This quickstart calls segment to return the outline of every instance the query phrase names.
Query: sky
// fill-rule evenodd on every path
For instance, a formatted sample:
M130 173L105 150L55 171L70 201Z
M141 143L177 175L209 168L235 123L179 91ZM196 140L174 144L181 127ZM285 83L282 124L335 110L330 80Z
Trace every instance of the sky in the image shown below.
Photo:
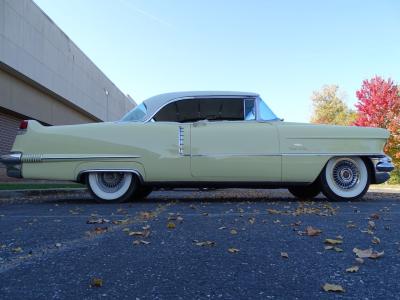
M311 96L313 91L318 90L325 84L337 84L345 95L346 102L352 107L357 100L354 92L361 87L363 80L379 75L391 79L400 84L400 1L394 0L335 0L327 1L313 0L291 1L247 0L43 0L34 0L38 5L115 84L138 103L151 96L165 92L195 90L227 90L257 92L278 116L288 121L308 122L312 111Z

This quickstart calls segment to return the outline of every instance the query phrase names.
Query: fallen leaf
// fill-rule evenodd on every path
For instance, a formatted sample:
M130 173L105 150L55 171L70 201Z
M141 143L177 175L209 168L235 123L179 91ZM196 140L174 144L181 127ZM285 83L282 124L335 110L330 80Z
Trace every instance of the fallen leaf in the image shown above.
M377 237L375 235L371 241L373 244L380 244L380 239Z
M234 254L239 252L240 250L236 248L230 248L229 247L228 252L233 253L234 253Z
M125 209L121 208L118 208L117 211L118 214L127 214L128 213Z
M215 244L215 242L213 241L203 241L193 240L194 244L198 246L214 246Z
M88 222L85 223L90 224L98 224L109 223L110 221L110 220L103 218L98 218L94 219L92 218L86 221Z
M221 230L226 229L228 227L222 226L217 229Z
M368 227L370 230L374 230L376 226L374 221L368 221Z
M347 268L346 271L347 272L351 273L358 272L359 268L359 266L354 266Z
M138 245L142 244L147 245L151 243L149 241L141 240L135 240L134 242L133 240L133 245Z
M378 220L380 218L379 214L375 213L374 213L370 215L370 219L374 220Z
M99 287L103 286L103 280L99 278L93 278L91 281L91 287Z
M267 209L267 212L271 214L281 214L282 212L278 210L274 209Z
M343 242L342 240L330 239L325 239L324 243L332 245L342 244Z
M167 224L167 228L170 229L175 229L176 227L175 223L171 222L168 222Z
M341 285L340 285L325 283L323 287L322 287L324 291L329 292L345 292L345 291Z
M384 251L380 252L378 252L370 248L368 249L363 250L356 248L354 248L353 251L353 253L355 253L357 257L362 258L367 258L376 259L381 257L384 255Z
M208 216L208 214L209 213L205 212L201 214L204 216Z
M146 225L141 228L144 230L146 230L150 229L150 225Z
M122 231L124 232L128 232L131 230L127 227L125 228L123 228Z
M334 248L334 246L325 246L324 249L326 250L330 250Z
M343 249L342 249L338 247L334 247L334 250L337 252L343 252Z
M355 259L358 263L363 264L364 263L364 259L358 257Z
M235 235L238 233L237 230L233 229L231 231L230 229L230 234Z
M254 217L250 217L248 220L250 224L254 224L255 222L255 218Z
M282 258L289 258L288 253L286 252L281 252L280 254Z
M309 226L307 227L305 233L306 231L307 236L317 236L322 233L322 230L315 228L311 227L313 226Z
M100 234L104 233L109 229L106 227L97 227L92 231L96 234Z
M59 248L60 247L63 245L60 243L56 243L55 246Z
M352 223L349 224L347 224L346 227L349 228L355 228L358 226Z
M12 252L16 253L20 253L24 251L23 250L21 247L14 247L16 248L12 248Z
M116 220L112 221L112 224L117 225L127 224L129 221L129 219L123 219L119 220Z
M337 237L336 235L336 239L343 240L343 236L342 235L338 235Z
M147 220L151 219L154 215L152 212L140 212L140 218L143 220Z

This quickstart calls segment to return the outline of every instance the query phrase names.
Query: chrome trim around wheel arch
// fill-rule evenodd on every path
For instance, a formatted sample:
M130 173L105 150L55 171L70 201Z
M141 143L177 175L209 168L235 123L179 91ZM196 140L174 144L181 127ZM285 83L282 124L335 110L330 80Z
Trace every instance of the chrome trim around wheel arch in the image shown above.
M142 175L138 170L134 169L86 169L88 170L83 170L78 173L76 181L79 182L81 182L83 174L91 173L112 172L126 172L136 174L139 179L140 183L144 183L144 180Z

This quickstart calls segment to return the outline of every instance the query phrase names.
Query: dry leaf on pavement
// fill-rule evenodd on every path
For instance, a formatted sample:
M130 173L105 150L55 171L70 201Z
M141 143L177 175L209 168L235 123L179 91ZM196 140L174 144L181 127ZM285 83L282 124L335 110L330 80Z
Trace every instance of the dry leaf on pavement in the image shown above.
M98 224L109 223L110 221L110 220L103 218L95 218L97 219L92 218L86 221L88 222L85 223L90 224Z
M238 233L237 230L233 229L231 231L230 229L230 234L235 235Z
M91 281L91 282L90 286L93 287L99 287L103 286L103 280L99 278L93 278Z
M340 285L325 283L323 287L322 287L324 291L329 292L345 292L345 291L341 285Z
M351 273L358 272L359 268L359 266L354 266L347 268L346 271L347 272Z
M238 253L240 250L236 248L228 248L228 252L231 253Z
M170 229L175 229L176 227L175 223L171 222L168 222L167 224L167 228Z
M108 229L108 227L96 227L92 232L96 234L100 234L105 233Z
M378 252L370 248L368 249L363 250L356 248L354 248L353 251L356 255L357 257L362 258L367 258L376 259L381 257L384 255L384 251L380 252Z
M254 224L255 222L255 218L254 217L250 217L248 220L250 224Z
M313 226L308 226L305 231L307 236L317 236L322 233L322 230L315 228L311 227Z
M127 224L129 221L129 219L123 219L119 220L116 220L112 221L112 224L117 225Z
M282 258L289 258L288 253L286 252L281 252L280 254Z
M371 241L373 244L380 244L380 239L377 237L375 235Z
M331 245L335 245L342 244L343 242L342 240L332 239L325 239L324 243Z
M214 246L215 244L215 242L213 241L203 241L193 240L193 243L198 246Z
M12 252L15 253L19 253L23 252L23 249L20 247L16 247L12 249Z
M133 240L133 245L138 245L142 244L147 245L151 243L149 241L141 240L135 240L134 242Z

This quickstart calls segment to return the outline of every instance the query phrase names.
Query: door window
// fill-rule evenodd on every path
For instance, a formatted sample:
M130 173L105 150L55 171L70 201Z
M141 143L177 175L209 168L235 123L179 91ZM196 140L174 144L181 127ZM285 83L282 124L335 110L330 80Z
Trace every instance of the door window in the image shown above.
M204 99L197 99L179 100L166 105L154 117L154 121L159 121L178 122L182 123L187 122L195 122L200 120L217 121L241 121L245 120L244 113L245 110L243 102L244 100L240 98L226 99L228 98L208 98ZM254 99L252 104L248 102L248 110L249 118L251 118L252 105L254 109Z

